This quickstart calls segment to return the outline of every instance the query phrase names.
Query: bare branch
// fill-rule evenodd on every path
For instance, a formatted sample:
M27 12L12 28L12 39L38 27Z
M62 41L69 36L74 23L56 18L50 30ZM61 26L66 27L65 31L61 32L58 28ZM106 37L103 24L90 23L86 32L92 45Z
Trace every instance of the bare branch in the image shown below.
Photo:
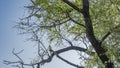
M7 65L12 64L21 63L19 61L13 62L8 61L4 60L3 59L3 63Z
M31 1L34 6L35 4L36 3L32 0L29 0Z
M80 68L85 68L82 66L77 65L73 63L72 63L65 59L60 56L55 52L54 53L58 58L67 63L75 67Z
M38 62L37 67L38 68L40 68L40 64Z
M86 51L86 49L79 47L75 46L71 46L66 48L65 48L55 51L54 52L58 54L63 53L70 50L76 50L84 52ZM51 62L51 61L55 54L53 52L52 55L48 58L41 61L37 63L33 64L34 65L40 63L38 64L42 64L46 63Z
M86 37L81 37L82 40L81 40L88 50L88 43L90 43L86 41Z
M22 64L23 62L23 60L17 55L19 54L24 50L21 50L21 51L17 53L13 52L16 50L14 48L12 52L18 59L19 59Z
M20 20L27 19L28 19L35 15L37 15L35 14L41 10L41 8L36 8L38 9L34 12L33 12L28 16ZM34 7L35 6L31 6L32 7L34 8L32 9L36 9ZM26 8L30 8L30 7L29 5L29 7Z
M32 67L33 68L35 68L33 64Z
M70 46L56 51L54 51L58 54L71 50L76 50L80 51L85 52L88 50L77 46Z
M19 65L13 65L11 66L21 68Z
M56 52L58 54L63 53L70 50L76 50L80 51L85 52L88 50L80 47L74 46L70 46L56 51L53 51ZM37 64L41 64L41 65L45 63L47 63L51 61L55 54L53 53L52 53L50 57L46 59L44 59L39 62L31 64L28 64L22 63L22 65L31 66L33 66ZM19 61L16 62L4 61L4 63L9 64L13 64L20 63L21 65L21 62Z
M72 42L66 38L64 37L59 33L59 36L66 41L72 46L73 46Z
M44 44L42 42L39 37L36 33L37 32L33 32L34 38L35 36L35 41L37 42L38 46L38 54L42 61L43 59L43 57L47 55L49 57L50 56L48 51ZM43 51L42 52L42 53L39 52Z

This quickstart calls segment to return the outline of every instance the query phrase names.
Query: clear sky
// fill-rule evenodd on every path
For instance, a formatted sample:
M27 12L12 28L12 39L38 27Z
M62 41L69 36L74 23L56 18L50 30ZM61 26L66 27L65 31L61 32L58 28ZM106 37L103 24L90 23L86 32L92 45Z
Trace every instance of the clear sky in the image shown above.
M13 60L11 61L17 60L15 56L12 53L12 49L15 48L17 52L18 51L24 49L24 52L20 55L25 61L26 59L25 63L26 62L32 58L33 57L34 59L34 52L35 48L33 43L29 41L24 40L26 39L26 36L24 35L19 35L16 28L15 30L13 27L15 24L15 22L19 21L19 18L23 17L25 10L24 6L27 5L28 5L29 1L30 0L0 0L0 68L11 68L11 66L6 66L8 65L3 64L3 60ZM69 66L70 65L63 63L65 62L61 62L61 60L55 58L51 63L46 64L41 68L63 68L61 67L66 68L73 68L75 67ZM78 57L72 55L74 55L74 51L73 53L69 53L64 55L65 57L69 59L73 62L74 62L78 63L79 62L75 60L78 60ZM74 57L69 57L72 56Z

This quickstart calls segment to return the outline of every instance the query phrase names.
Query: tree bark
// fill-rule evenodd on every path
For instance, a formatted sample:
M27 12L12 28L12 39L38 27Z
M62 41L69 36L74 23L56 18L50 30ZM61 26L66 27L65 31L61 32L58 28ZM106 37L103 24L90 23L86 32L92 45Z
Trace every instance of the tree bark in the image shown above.
M93 26L92 23L89 12L89 1L87 0L83 0L83 14L85 22L86 29L86 33L89 40L94 48L100 59L105 66L105 68L114 68L114 66L113 62L110 62L110 60L105 53L107 51L102 47L101 46L102 44L97 40L94 34Z

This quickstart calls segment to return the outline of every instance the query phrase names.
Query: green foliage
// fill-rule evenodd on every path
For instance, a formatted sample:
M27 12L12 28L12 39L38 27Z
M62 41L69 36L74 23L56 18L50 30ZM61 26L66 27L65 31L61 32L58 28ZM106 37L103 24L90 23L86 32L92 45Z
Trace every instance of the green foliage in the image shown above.
M111 0L101 0L103 1L96 0L96 2L92 3L91 2L90 10L92 19L94 26L94 30L97 37L100 37L104 34L112 29L114 29L112 28L119 24L119 22L120 14L119 16L120 12L118 10L119 0L117 3L117 0L112 0L112 3Z
M51 26L47 28L43 28L42 30L46 30L47 32L48 37L47 38L49 41L55 43L56 41L58 45L61 45L61 43L64 43L60 36L59 37L59 33L60 33L64 34L62 35L70 39L74 40L74 38L79 37L85 36L87 34L85 34L86 32L84 27L75 23L71 20L68 19L71 18L77 22L78 23L84 25L85 23L82 14L78 12L69 6L61 0L34 0L34 3L36 3L31 6L34 6L36 8L40 8L40 10L36 13L34 15L35 19L40 19L40 21L36 23L39 23L39 26ZM95 35L98 40L102 40L101 39L106 33L111 32L111 34L102 44L105 49L107 49L107 51L106 53L111 59L115 64L115 68L119 68L120 58L120 22L120 0L91 0L90 3L90 15L93 23L93 27ZM99 68L103 68L103 65L99 59L96 53L91 57L87 58L87 60L85 60L86 66L88 68L92 68L96 66ZM82 8L82 0L73 0L71 2L80 8ZM93 51L93 48L89 45L88 47L89 51ZM31 9L31 11L37 11L37 9ZM77 40L78 42L80 41L78 40ZM69 21L66 21L67 20Z

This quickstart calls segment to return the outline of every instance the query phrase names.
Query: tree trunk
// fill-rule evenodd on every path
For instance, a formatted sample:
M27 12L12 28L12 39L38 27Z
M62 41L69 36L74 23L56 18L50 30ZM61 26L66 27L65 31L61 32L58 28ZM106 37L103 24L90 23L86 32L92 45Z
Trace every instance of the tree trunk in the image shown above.
M106 53L106 51L102 46L101 48L102 45L101 44L96 38L94 34L94 32L92 22L90 17L89 8L89 1L87 0L83 0L83 13L82 13L84 17L86 29L86 33L89 40L94 48L100 59L105 66L105 68L114 68L114 65L110 60L105 53Z

